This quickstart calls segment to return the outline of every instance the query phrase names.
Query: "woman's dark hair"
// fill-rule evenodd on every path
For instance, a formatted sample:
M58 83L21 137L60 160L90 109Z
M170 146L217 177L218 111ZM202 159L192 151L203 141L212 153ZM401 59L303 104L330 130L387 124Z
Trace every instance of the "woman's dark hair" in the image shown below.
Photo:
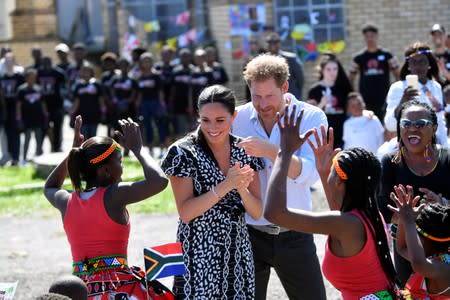
M204 89L199 96L197 104L199 112L203 106L209 103L218 103L225 107L228 112L232 115L235 113L236 98L232 90L222 85L212 85ZM194 137L196 141L205 152L209 154L212 159L217 163L214 156L212 151L208 145L202 132L199 127L198 130L194 133Z
M401 140L400 131L400 123L401 117L404 111L409 108L414 106L418 106L423 108L425 109L430 113L431 121L433 125L437 125L437 117L436 113L433 108L426 103L420 102L417 100L411 100L402 104L400 108L397 112L396 118L397 122L396 126L397 132L397 140L399 143L401 148L402 145L403 147L403 141ZM436 134L434 133L432 137L432 144L434 145L437 143Z
M205 104L212 103L219 103L223 105L227 109L230 114L234 114L236 102L235 96L232 90L222 85L213 85L205 88L201 93L198 99L197 104L199 111Z
M409 58L411 54L418 53L423 51L428 60L429 64L429 69L427 73L428 80L433 78L439 81L439 71L436 59L431 51L430 47L423 43L419 42L415 42L414 44L408 46L405 50L405 61L401 69L400 74L400 80L406 80L406 75L410 74L409 67Z
M431 236L438 238L450 238L450 206L445 206L434 203L429 204L421 211L416 220L416 224L419 226L422 231ZM428 239L427 240L431 243L433 248L437 252L433 254L435 254L443 252L446 253L450 246L450 241L444 242L439 242Z
M323 70L328 63L332 62L336 63L338 67L338 71L336 80L334 86L338 87L344 91L345 95L346 95L353 90L352 86L349 80L343 67L335 54L331 52L326 52L324 53L323 53L319 62L318 68L319 74L319 80L323 80Z
M105 152L111 145L115 141L111 138L107 137L100 137L96 136L87 140L78 148L73 148L69 154L68 159L68 169L70 178L74 189L79 193L82 189L82 180L89 184L96 186L97 171L98 167L108 163L113 155L110 155L99 163L93 164L89 162L92 159L97 157Z
M381 214L379 211L376 198L377 190L379 186L381 175L381 165L378 159L373 153L362 148L351 148L341 152L338 157L337 162L348 178L345 182L346 190L343 203L340 211L347 212L356 209L360 212L375 242L377 253L383 269L386 274L392 283L396 283L396 272L391 259L387 238L384 225Z

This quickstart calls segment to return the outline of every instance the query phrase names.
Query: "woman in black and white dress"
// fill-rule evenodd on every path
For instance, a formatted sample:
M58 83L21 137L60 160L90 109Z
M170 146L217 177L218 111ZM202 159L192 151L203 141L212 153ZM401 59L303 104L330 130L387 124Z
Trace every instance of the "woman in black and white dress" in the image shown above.
M215 85L205 89L198 98L200 125L195 132L174 143L169 149L162 163L162 168L170 179L180 218L177 236L182 245L186 273L174 279L174 293L183 299L253 299L255 290L254 269L251 246L244 217L245 211L257 220L262 214L262 202L260 198L260 187L257 171L263 168L262 161L258 158L248 156L243 149L236 146L240 139L230 134L231 125L235 115L235 99L233 93L228 88L219 85Z

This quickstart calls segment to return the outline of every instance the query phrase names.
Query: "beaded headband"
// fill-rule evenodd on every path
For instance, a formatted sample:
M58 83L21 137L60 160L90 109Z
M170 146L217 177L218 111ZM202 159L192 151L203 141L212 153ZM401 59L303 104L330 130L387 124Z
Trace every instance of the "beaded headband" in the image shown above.
M405 56L405 60L408 60L413 57L421 54L431 54L432 52L433 51L428 49L428 50L423 49L421 50L416 50L416 51L412 53L407 56Z
M115 142L114 141L111 145L105 152L94 158L89 161L92 164L96 164L102 161L111 155L115 150L119 150L119 152L121 148L120 145Z
M345 173L339 165L338 161L337 160L340 155L343 152L338 152L332 160L335 170L339 177L343 180L347 180L348 178L347 174Z
M426 238L427 238L433 241L440 242L448 242L450 241L450 237L444 238L440 238L432 236L428 234L424 231L416 224L416 228L418 232L419 233Z

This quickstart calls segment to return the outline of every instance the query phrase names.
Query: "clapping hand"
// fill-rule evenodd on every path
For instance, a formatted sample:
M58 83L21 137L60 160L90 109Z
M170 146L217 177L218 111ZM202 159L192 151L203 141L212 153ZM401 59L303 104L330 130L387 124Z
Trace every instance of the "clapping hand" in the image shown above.
M415 207L420 198L419 196L413 197L413 188L407 184L406 189L403 185L399 184L398 186L394 186L395 193L391 191L390 197L395 203L396 207L388 205L389 210L390 210L398 216L400 221L404 223L414 223L418 215L425 205L424 203L419 205L419 207Z
M81 134L82 118L79 114L75 117L74 126L74 135L72 147L80 147L81 145L84 141L84 135Z
M130 118L126 119L122 119L118 121L121 127L121 131L115 131L115 136L119 143L126 148L130 149L134 154L139 153L142 147L142 139L139 124L135 122Z
M332 159L341 149L339 148L333 149L334 139L333 128L330 127L328 131L328 137L324 125L321 125L320 127L322 138L320 138L318 133L316 129L312 131L316 141L316 146L309 138L307 141L313 151L315 158L316 167L319 174L328 175L331 168L332 163Z
M287 104L285 108L284 116L280 117L279 113L277 113L277 121L281 135L280 140L280 145L281 151L285 151L290 154L294 153L298 149L307 141L309 136L313 133L313 129L309 129L305 134L299 135L301 123L304 112L302 109L298 115L296 113L296 106L294 105L290 114L288 112L288 108ZM281 124L281 118L284 120L284 124Z
M239 162L237 162L230 168L229 168L225 181L228 186L230 190L233 189L239 190L246 189L249 185L253 178L255 172L254 171L249 165L245 165L241 167Z

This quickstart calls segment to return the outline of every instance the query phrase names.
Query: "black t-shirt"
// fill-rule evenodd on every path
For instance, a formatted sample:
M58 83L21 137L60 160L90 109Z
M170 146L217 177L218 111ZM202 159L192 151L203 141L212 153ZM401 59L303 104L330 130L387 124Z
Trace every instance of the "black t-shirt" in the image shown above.
M61 96L61 88L63 88L65 84L65 77L61 70L54 68L48 69L50 70L39 69L38 74L37 81L41 87L43 97L46 102L48 110L51 111L57 110L62 108L63 104L63 100Z
M11 75L6 74L0 77L0 87L1 87L5 103L5 107L7 115L6 118L8 119L15 120L16 109L17 91L18 87L23 84L25 80L23 75L19 73L15 73Z
M343 124L346 118L345 112L347 101L347 96L350 90L345 89L337 87L336 85L328 89L319 82L316 82L311 88L308 93L308 99L314 99L319 103L324 95L329 94L331 99L331 101L325 106L324 110L327 117L329 127L333 127L334 131L334 147L343 147L343 142L342 138L343 134Z
M171 65L166 65L161 62L159 62L155 64L154 69L156 70L160 77L161 82L163 87L164 97L166 104L168 104L168 100L170 96L171 88L172 86L171 79L173 72L173 68L175 68Z
M386 222L390 222L393 213L387 208L387 204L390 204L395 207L395 205L389 196L391 192L394 192L393 186L396 185L401 184L405 186L410 184L413 188L415 197L417 195L423 196L423 193L419 192L419 188L426 188L448 199L450 198L450 186L449 182L450 174L450 161L449 150L446 148L442 148L437 166L431 173L425 176L418 176L413 173L404 162L404 158L398 165L391 161L395 153L385 155L382 160L382 168L381 187L378 194L378 202L379 208L385 218Z
M141 75L137 80L138 91L141 95L141 100L143 101L158 100L159 98L159 93L162 88L162 83L161 85L160 77L156 74L151 74L149 75Z
M214 84L214 80L213 76L212 69L208 68L204 70L199 69L201 68L195 67L191 75L191 76L192 98L194 103L197 103L198 98L203 89L209 86Z
M376 52L370 52L364 49L354 55L353 60L359 67L360 72L359 89L367 105L368 109L380 110L384 107L387 95L390 85L390 67L389 62L394 56L386 49L379 48Z
M123 100L128 99L132 94L134 90L135 92L138 88L137 82L133 79L129 77L126 75L125 77L121 76L117 76L113 78L112 83L111 85L114 91L115 97L119 100Z
M213 83L214 84L219 84L223 85L227 83L228 83L229 79L225 69L220 63L216 62L214 62L212 67Z
M27 83L23 83L18 89L17 94L18 101L22 102L21 103L22 119L26 128L30 128L39 127L43 125L43 103L42 90L40 86L36 85L30 87Z
M106 100L110 100L112 96L111 91L113 80L118 76L120 76L120 71L118 70L114 70L112 71L106 71L102 72L100 81L102 85L103 93L103 95L108 99Z
M79 106L77 114L81 115L83 120L83 124L98 124L100 120L101 113L100 108L100 103L99 99L102 95L102 89L100 84L95 79L91 79L88 83L83 80L78 80L74 85L73 93L75 98L79 98Z
M185 68L181 65L174 67L171 81L174 91L174 103L172 103L173 111L176 114L186 114L189 102L189 97L190 85L191 81L192 65Z

